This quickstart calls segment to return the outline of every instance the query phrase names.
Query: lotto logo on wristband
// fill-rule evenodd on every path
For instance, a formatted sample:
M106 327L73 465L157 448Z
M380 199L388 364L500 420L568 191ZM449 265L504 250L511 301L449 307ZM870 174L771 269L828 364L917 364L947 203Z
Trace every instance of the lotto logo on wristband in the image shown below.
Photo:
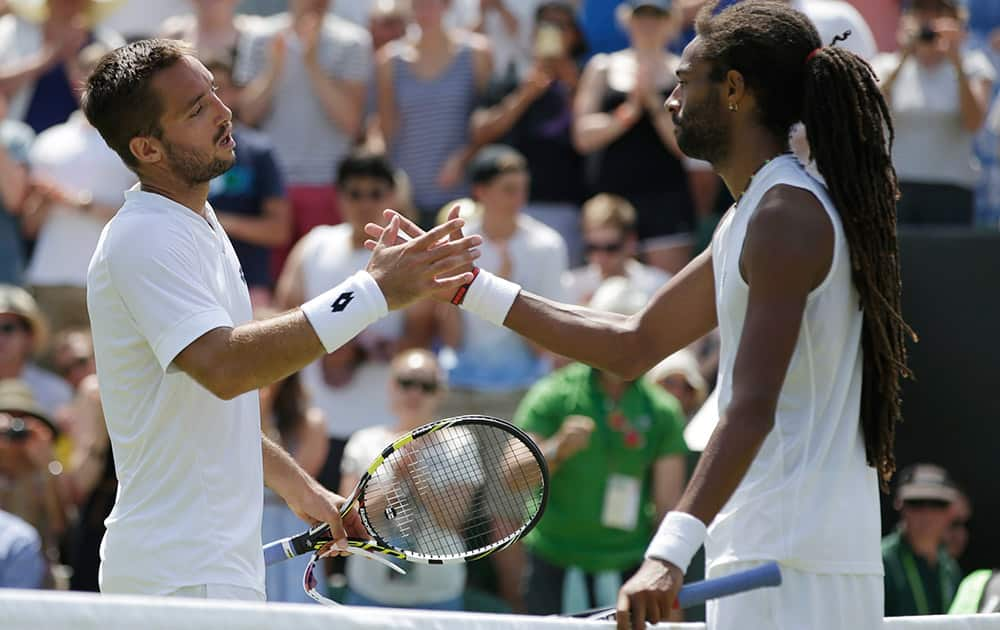
M337 313L344 311L354 298L353 292L344 292L338 296L338 297L331 305L331 312Z

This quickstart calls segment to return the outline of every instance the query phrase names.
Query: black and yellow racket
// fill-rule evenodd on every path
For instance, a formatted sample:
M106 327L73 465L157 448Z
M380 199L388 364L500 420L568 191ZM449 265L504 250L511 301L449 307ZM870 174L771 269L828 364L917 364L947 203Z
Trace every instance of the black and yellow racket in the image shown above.
M475 561L511 545L531 530L543 514L548 494L548 469L540 449L527 434L505 421L483 415L467 415L434 422L420 427L392 442L371 464L341 508L342 516L356 508L371 540L349 539L349 546L365 555L378 554L417 563L438 564ZM331 538L328 525L322 524L295 536L273 541L263 548L267 565L321 549Z

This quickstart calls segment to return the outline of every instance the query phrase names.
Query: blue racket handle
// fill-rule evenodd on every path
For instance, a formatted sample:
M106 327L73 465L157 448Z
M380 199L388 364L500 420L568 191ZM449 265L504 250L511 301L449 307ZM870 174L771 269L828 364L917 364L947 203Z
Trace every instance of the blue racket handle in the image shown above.
M283 547L283 540L278 540L264 546L263 551L265 565L269 566L273 564L287 560L289 557Z
M684 586L679 590L678 601L680 608L686 608L704 603L708 600L735 594L763 587L780 585L782 580L779 565L775 562L770 562L759 567L722 577L696 582Z

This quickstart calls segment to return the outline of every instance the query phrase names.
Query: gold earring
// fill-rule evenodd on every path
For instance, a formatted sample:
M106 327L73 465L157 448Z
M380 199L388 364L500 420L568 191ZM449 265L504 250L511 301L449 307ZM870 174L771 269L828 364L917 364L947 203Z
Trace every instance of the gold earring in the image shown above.
M738 110L738 104L730 102L728 106L730 112L737 112Z

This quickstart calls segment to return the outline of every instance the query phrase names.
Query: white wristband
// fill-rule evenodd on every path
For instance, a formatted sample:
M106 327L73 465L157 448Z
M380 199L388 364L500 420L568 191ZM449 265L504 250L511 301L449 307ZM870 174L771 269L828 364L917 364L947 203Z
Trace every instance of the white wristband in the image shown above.
M520 285L506 280L480 268L477 274L468 289L461 303L462 308L498 326L502 326L507 315L521 289Z
M662 521L657 532L650 543L645 554L646 559L653 558L670 562L678 567L685 573L693 557L703 543L706 536L707 529L704 523L692 515L683 512L669 511Z
M388 313L387 303L377 283L367 271L359 271L340 284L304 304L300 307L328 353L332 352L357 335L367 327Z

